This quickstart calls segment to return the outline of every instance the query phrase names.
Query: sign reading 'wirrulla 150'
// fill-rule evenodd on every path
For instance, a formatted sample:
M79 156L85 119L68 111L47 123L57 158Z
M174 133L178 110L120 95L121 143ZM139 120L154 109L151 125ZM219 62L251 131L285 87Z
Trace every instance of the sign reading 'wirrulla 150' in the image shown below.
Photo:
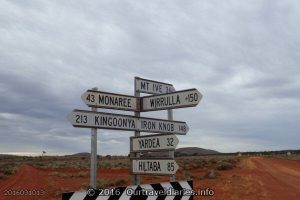
M68 119L74 127L92 128L107 129L123 130L132 131L137 131L159 133L168 133L185 135L188 132L189 128L185 122L177 121L172 121L160 119L147 118L141 117L136 117L128 115L114 114L110 113L98 112L87 111L81 110L75 110L69 114Z
M172 84L165 83L152 80L144 79L139 77L135 77L135 90L142 93L155 94L163 94L168 93L175 92L175 89Z
M187 89L189 90L184 90L170 93L168 94L164 94L148 96L142 98L142 102L141 111L150 111L161 110L178 108L195 106L199 103L202 98L202 94L196 89Z
M137 98L133 96L119 94L111 93L101 91L87 90L81 97L84 103L89 106L92 107L97 107L111 109L123 110L132 111L136 111L140 108L138 106L139 102Z

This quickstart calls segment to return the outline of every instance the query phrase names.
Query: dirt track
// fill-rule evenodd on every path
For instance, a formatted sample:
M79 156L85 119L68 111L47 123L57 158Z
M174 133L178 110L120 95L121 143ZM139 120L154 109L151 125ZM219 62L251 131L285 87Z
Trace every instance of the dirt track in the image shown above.
M256 167L258 181L263 189L266 193L266 199L275 199L298 200L300 197L300 162L298 161L283 160L262 158L260 157L254 157L250 160L255 163Z
M248 166L245 166L226 171L220 171L221 176L215 179L195 180L194 188L209 187L215 190L215 195L211 197L198 197L194 199L229 199L233 200L237 199L250 200L298 200L300 196L300 161L284 160L256 157L244 158L243 161ZM58 177L52 174L57 171L37 169L28 165L21 165L18 173L0 182L0 200L26 200L49 199L60 199L58 193L67 189L73 191L79 190L84 182L88 183L88 177L68 178L72 173L79 173L75 169L66 170L62 171L68 176L62 177ZM118 176L129 177L129 171L125 170L119 170L99 171L102 177L110 178ZM30 191L35 190L41 192L45 192L43 196L17 195L4 195L11 191L19 191L26 190ZM203 169L196 169L191 172L196 178L200 175ZM155 179L155 182L165 181L166 177ZM148 180L150 182L154 181Z
M35 168L28 165L21 165L19 171L15 176L11 177L0 183L0 193L1 191L0 199L7 200L17 200L21 199L28 200L33 200L44 199L37 195L36 196L32 195L35 193L35 194L40 192L41 195L44 191L44 194L47 195L47 190L46 192L47 185L45 181L45 176L42 174L44 174L42 170L35 169ZM19 192L20 194L17 193Z

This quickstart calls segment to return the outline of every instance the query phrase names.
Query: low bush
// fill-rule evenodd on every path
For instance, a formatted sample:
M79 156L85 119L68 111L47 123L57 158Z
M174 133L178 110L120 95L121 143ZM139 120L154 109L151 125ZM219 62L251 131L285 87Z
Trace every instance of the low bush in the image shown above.
M217 168L219 170L228 170L233 168L234 167L232 163L225 161L222 161L218 162L216 169Z

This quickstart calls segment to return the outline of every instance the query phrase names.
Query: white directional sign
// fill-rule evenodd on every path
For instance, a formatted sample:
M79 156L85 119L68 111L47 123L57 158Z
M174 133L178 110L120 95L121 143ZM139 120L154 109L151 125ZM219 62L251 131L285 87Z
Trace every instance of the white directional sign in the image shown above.
M145 136L131 137L131 152L135 152L152 151L171 150L173 150L175 149L179 142L178 138L173 134L157 134L155 135L149 135Z
M171 175L175 174L179 167L175 161L176 160L168 159L159 159L155 158L157 159L142 159L138 160L134 159L132 161L132 174L145 174L164 175Z
M91 107L95 107L112 109L123 110L132 111L136 111L139 109L137 105L139 103L137 98L133 96L124 95L105 92L99 91L87 90L81 97L85 104Z
M199 103L202 98L202 94L196 89L190 89L188 90L184 90L171 93L167 94L156 95L148 96L142 98L142 107L141 111L150 111L161 110L178 108L195 106Z
M168 93L175 92L175 89L172 84L164 83L156 81L146 79L138 78L140 77L135 77L135 90L142 93L155 94L163 94Z
M189 128L185 122L177 121L173 121L158 119L138 117L127 115L114 114L108 113L87 111L81 110L75 110L68 115L68 119L74 127L98 128L105 129L113 129L133 131L149 132L160 133L168 133L185 135L188 132Z

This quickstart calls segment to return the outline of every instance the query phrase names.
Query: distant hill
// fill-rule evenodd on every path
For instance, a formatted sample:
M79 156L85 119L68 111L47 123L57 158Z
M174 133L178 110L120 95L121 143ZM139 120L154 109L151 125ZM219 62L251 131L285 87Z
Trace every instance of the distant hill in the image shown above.
M184 148L180 148L176 149L175 154L179 156L182 155L192 156L193 155L205 155L220 154L220 152L214 150L206 149L195 147L188 147Z
M175 156L191 156L208 155L212 155L219 154L221 153L213 150L212 150L195 147L188 147L184 148L179 148L175 150ZM143 155L141 156L148 157L168 157L168 152L152 152L150 153L143 153Z
M72 154L71 156L85 157L90 156L90 153L86 152L79 152L81 153Z
M206 149L195 147L188 147L184 148L179 148L175 150L175 156L190 156L207 155L211 155L220 154L220 152L208 149ZM142 156L153 157L168 157L168 151L163 151L165 152L156 152L142 153ZM90 153L86 152L81 152L79 153L73 154L70 156L86 157L90 157Z

